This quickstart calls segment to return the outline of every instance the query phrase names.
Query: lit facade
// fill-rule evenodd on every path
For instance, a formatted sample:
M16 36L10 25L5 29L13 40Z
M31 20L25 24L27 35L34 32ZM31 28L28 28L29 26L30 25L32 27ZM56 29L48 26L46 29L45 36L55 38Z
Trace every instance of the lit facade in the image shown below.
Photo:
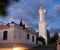
M40 7L39 12L39 19L40 17L39 24L39 38L40 36L44 38L46 43L47 43L47 38L46 27L45 15L46 10L42 7Z
M3 25L3 26L1 25L1 27L0 27L0 48L2 48L1 50L5 50L6 49L6 50L9 50L9 49L7 49L7 48L10 48L11 47L11 49L10 50L13 50L12 48L16 48L17 47L18 48L19 47L21 49L21 48L27 49L27 48L33 47L33 46L36 46L36 34L34 34L34 32L32 32L26 29L23 29L24 28L14 23L10 23L10 24ZM5 49L3 49L3 46ZM6 47L6 48L5 47Z

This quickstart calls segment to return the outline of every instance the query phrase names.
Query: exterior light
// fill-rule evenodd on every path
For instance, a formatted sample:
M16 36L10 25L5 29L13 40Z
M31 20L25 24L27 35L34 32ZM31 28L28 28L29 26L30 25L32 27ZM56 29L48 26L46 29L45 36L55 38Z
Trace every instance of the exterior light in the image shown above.
M27 48L22 47L16 47L12 49L15 50L23 50Z
M19 50L19 48L13 48L13 50Z

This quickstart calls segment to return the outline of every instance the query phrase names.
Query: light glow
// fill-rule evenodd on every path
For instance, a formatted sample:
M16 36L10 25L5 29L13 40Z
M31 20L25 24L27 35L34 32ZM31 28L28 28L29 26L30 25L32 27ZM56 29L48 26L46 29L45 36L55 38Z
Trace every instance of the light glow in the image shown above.
M44 10L44 14L46 12L45 8Z
M27 48L22 47L16 47L12 49L15 50L23 50Z
M19 48L13 48L13 50L19 50Z

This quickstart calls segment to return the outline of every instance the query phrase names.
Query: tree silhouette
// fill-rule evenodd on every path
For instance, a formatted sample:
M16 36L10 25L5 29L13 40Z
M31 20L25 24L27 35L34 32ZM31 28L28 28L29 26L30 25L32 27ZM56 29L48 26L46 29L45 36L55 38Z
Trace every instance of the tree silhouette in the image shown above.
M47 42L50 43L50 33L48 29L47 32Z
M23 25L22 18L19 25L22 26L23 26Z
M7 1L9 0L0 0L0 15L1 15L5 16L6 14L6 10L5 9L9 2Z
M58 40L58 33L55 33L54 37L53 38L55 42Z
M11 0L0 0L0 15L4 16L7 15L6 7L10 4L9 3ZM18 2L19 0L13 0L11 1L15 1Z
M25 29L25 24L23 24L23 29Z
M53 37L51 39L51 43L57 42L58 40L58 33L55 33Z
M43 44L44 46L45 44L45 39L44 38L40 36L41 37L37 37L37 41L41 41Z

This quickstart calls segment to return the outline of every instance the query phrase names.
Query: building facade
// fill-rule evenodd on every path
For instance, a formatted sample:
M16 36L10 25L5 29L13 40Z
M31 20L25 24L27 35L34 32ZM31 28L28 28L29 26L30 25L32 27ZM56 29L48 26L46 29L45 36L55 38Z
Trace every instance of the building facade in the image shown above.
M29 48L35 46L36 46L36 34L35 33L28 30L27 28L23 29L23 27L18 25L15 23L12 23L8 24L2 26L1 24L0 31L0 47L4 48L3 47L3 46L8 48L9 47L13 47L11 48L16 47L20 47Z

